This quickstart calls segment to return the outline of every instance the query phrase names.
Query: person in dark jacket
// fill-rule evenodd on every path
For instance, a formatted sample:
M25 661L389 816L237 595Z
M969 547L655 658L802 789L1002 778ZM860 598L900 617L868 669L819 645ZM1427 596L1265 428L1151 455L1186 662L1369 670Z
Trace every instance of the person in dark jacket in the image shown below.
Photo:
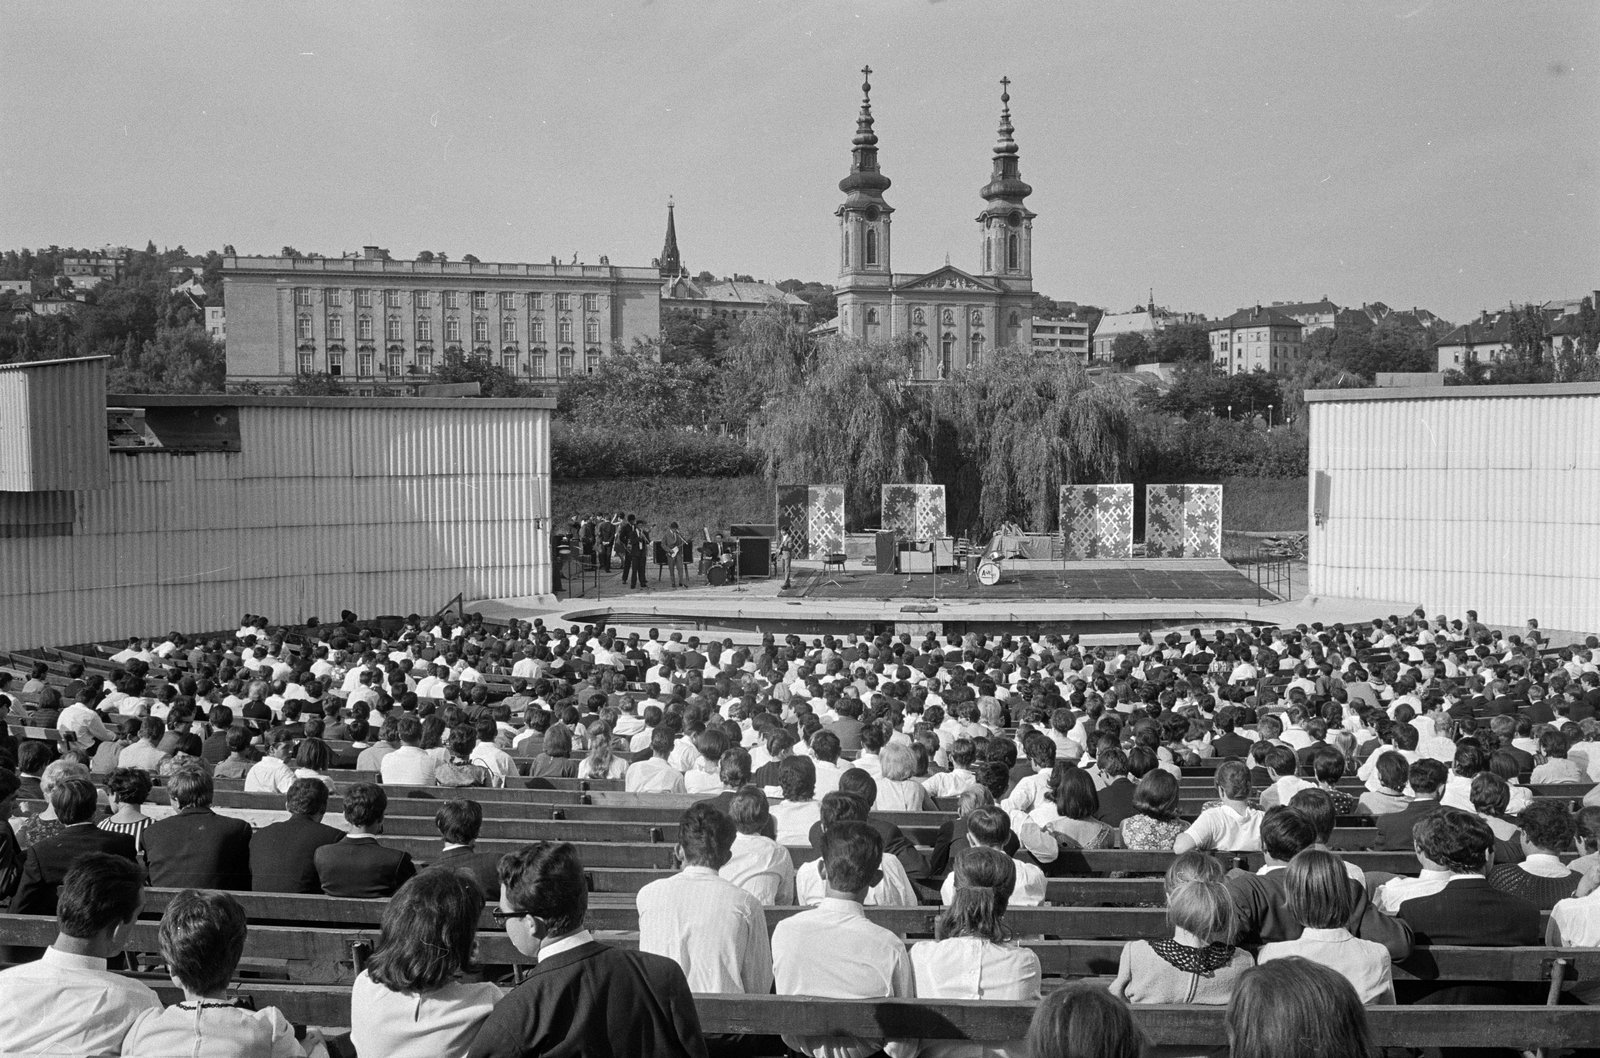
M483 819L482 809L478 802L468 799L446 801L436 812L434 822L444 842L443 850L433 861L432 866L447 867L471 879L490 902L499 899L498 855L476 852L475 846Z
M211 775L197 766L179 768L165 780L169 795L178 812L165 819L158 820L144 830L141 840L152 887L197 888L250 891L252 887L250 868L251 826L243 820L221 816L212 811L213 783Z
M1439 799L1445 788L1447 773L1444 763L1424 757L1411 763L1408 774L1408 781L1415 798L1401 811L1380 816L1376 818L1377 839L1373 848L1384 851L1407 851L1414 847L1413 829L1423 818L1439 810Z
M113 854L137 863L136 843L132 836L101 830L92 823L98 794L94 785L85 778L70 778L61 781L51 789L50 803L65 829L30 847L23 860L19 882L10 906L11 913L55 916L61 886L69 870L84 857L96 853Z
M497 1004L474 1039L467 1058L517 1058L529 1054L574 1054L652 1055L656 1058L705 1058L707 1050L684 971L670 958L598 943L583 925L588 902L584 869L572 844L540 842L503 857L500 867L501 899L496 917L504 920L507 936L518 950L539 961L522 983Z
M366 898L384 898L390 896L417 871L409 853L380 845L375 838L382 833L388 799L382 787L371 783L355 783L346 789L344 796L344 816L354 829L340 841L316 849L313 855L315 868L324 893L331 896Z
M322 891L314 860L316 850L340 841L345 832L322 823L330 799L327 785L317 779L305 778L294 781L286 796L287 820L272 824L255 833L251 840L250 851L253 888L259 892L318 894Z

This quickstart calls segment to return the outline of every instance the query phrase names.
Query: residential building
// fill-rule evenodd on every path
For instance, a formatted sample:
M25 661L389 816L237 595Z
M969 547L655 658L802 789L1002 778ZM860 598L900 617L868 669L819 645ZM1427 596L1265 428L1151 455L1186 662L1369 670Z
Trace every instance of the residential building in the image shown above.
M107 247L102 250L80 256L66 257L61 260L62 273L70 279L76 288L85 289L91 288L106 280L114 280L121 277L126 268L130 251L125 247Z
M225 341L226 335L226 311L224 307L218 306L205 306L205 326L208 336L219 342Z
M1031 270L1032 221L1036 216L1024 204L1033 189L1020 178L1018 150L1009 109L1009 79L1003 79L998 144L993 148L991 178L979 193L985 204L977 219L980 231L980 266L974 273L949 265L923 272L895 272L892 266L891 218L894 211L883 196L892 183L881 171L870 99L870 69L866 69L849 174L838 185L846 197L836 211L840 231L840 280L837 287L838 318L822 329L868 341L910 337L922 351L912 373L917 380L948 379L955 371L980 365L998 348L1031 349L1034 297Z
M1301 358L1304 326L1301 322L1275 309L1257 306L1240 310L1207 326L1214 366L1225 375L1262 371L1276 373L1287 370Z
M1171 327L1184 324L1199 325L1206 323L1206 317L1199 313L1178 312L1155 304L1152 296L1148 303L1129 312L1104 314L1093 332L1091 347L1091 361L1109 362L1113 357L1116 338L1123 334L1138 334L1150 342L1161 332Z
M606 352L659 336L661 278L657 269L595 265L392 260L380 247L368 246L360 256L339 258L224 257L223 274L231 334L227 344L228 382L284 383L299 375L324 373L374 387L430 374L452 352L488 359L521 378L556 382L593 370Z
M1273 302L1270 307L1274 310L1300 322L1303 328L1303 334L1309 335L1312 331L1322 328L1335 329L1337 317L1341 310L1324 295L1319 301L1305 303Z
M0 293L25 298L31 298L32 290L32 282L27 279L17 279L13 280L0 280Z
M1433 346L1436 356L1436 369L1440 372L1461 368L1472 355L1481 363L1493 364L1508 352L1513 344L1512 325L1519 309L1507 309L1491 313L1485 309L1476 320L1469 321L1451 330ZM1570 337L1575 340L1581 332L1580 309L1583 298L1549 301L1539 307L1545 320L1544 355L1553 356L1560 351L1564 339ZM1595 304L1600 304L1600 289L1592 294Z
M1089 360L1090 342L1089 322L1085 320L1069 317L1049 317L1035 316L1032 321L1032 347L1035 353L1058 353L1075 357L1081 364Z
M53 292L34 298L31 303L31 310L35 315L44 316L50 316L75 313L83 304L80 300Z

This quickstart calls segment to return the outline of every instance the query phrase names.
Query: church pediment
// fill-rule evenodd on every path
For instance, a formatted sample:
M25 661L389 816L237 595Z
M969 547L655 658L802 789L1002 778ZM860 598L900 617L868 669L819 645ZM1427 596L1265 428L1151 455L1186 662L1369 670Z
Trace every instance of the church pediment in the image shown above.
M987 281L971 275L953 266L946 266L933 272L910 280L897 286L898 291L919 291L962 290L992 292L999 292L1000 288Z

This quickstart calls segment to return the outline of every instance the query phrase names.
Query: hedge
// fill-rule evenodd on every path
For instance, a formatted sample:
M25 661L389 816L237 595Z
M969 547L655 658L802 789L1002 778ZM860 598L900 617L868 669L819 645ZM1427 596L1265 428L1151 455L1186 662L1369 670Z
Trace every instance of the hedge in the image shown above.
M552 426L552 475L558 478L602 478L656 476L689 477L693 476L728 477L758 473L760 468L759 456L740 439L692 430L616 430L556 422Z

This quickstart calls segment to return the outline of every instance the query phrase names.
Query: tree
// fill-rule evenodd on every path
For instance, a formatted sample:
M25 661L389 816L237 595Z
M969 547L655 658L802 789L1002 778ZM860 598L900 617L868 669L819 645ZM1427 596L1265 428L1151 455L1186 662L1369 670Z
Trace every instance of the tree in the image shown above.
M709 400L712 394L712 368L702 363L684 364L658 361L653 347L640 342L631 350L602 357L596 370L567 384L560 393L559 416L587 427L605 427L623 431L640 429L653 430L678 426L703 425L710 417Z
M1196 324L1176 324L1159 331L1149 345L1149 363L1182 363L1186 362L1210 364L1212 357L1209 333L1203 326Z
M304 256L296 249L290 246L285 245L281 250L279 256L289 258L301 258Z
M477 382L480 386L480 397L521 397L538 395L539 389L516 378L512 373L493 363L487 357L465 356L458 352L447 352L440 367L435 370L432 381L443 384Z
M223 393L226 373L226 360L222 348L210 338L199 324L190 323L180 328L159 327L153 340L138 343L134 334L126 334L120 353L113 360L107 383L108 391L120 393Z
M428 250L421 250L417 255L416 260L420 262L429 263L433 262L435 258L434 252Z
M296 396L340 396L347 392L344 386L332 375L322 371L322 373L296 374L286 388L286 394Z
M465 254L462 259L465 263L472 264L478 264L482 262L474 255L470 254Z
M1124 332L1117 335L1112 344L1112 361L1120 365L1129 366L1150 362L1150 347L1146 338L1141 334L1134 332Z

